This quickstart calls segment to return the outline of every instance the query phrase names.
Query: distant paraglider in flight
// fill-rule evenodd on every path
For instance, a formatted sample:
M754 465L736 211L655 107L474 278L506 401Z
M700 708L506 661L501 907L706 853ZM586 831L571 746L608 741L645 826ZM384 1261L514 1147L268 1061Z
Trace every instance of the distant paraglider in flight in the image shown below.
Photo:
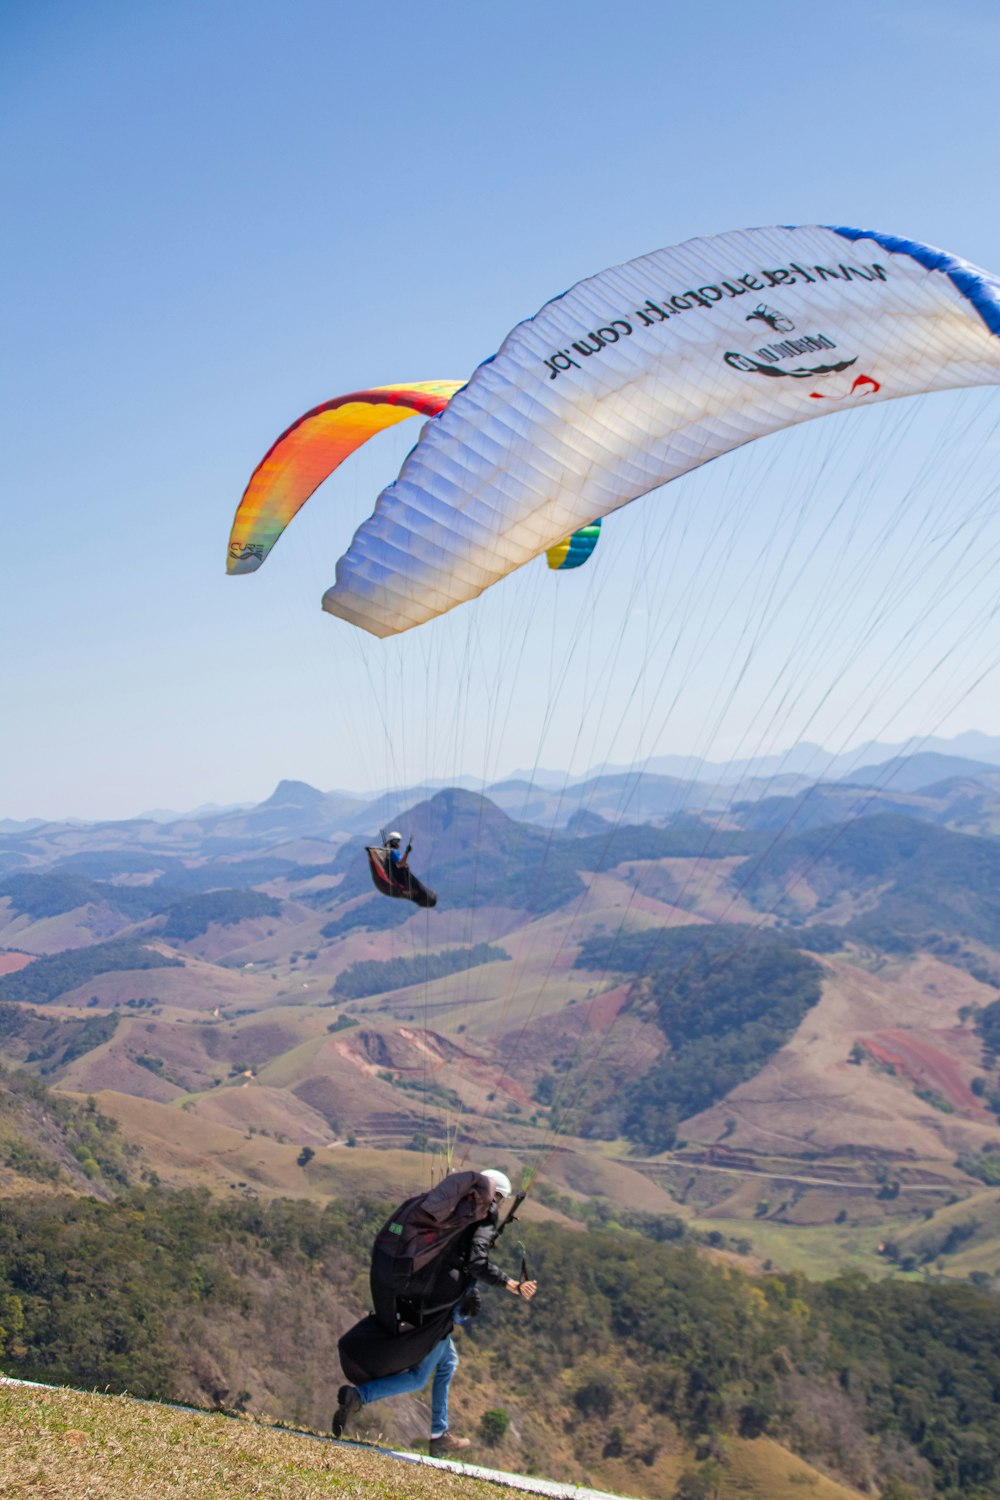
M689 471L760 437L833 411L938 390L1000 383L1000 280L961 259L914 241L856 229L812 226L739 230L662 249L582 281L515 328L464 385L443 381L364 392L320 407L289 429L258 467L236 515L230 546L229 571L251 571L262 563L284 525L338 463L376 431L414 413L428 415L418 442L337 565L336 581L323 597L323 608L381 638L401 633L467 601L545 551L552 567L574 567L603 517Z
M399 849L401 836L394 832L383 836L383 845L366 847L372 879L377 890L383 895L410 900L420 907L433 908L437 903L436 893L424 885L409 869L408 861L412 846L412 840L408 842L405 852L400 856Z

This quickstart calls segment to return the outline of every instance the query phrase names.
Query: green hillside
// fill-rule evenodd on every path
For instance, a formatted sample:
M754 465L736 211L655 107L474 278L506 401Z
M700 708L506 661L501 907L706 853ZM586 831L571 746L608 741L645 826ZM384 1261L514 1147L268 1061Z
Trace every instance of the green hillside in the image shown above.
M511 955L500 946L480 943L471 947L441 950L414 959L400 958L382 961L374 960L358 961L350 965L338 976L333 993L338 997L354 999L403 988L415 984L425 983L492 962L510 961Z
M957 833L903 816L881 814L800 834L782 841L734 877L742 893L760 909L795 914L793 883L803 879L817 895L821 908L845 891L855 896L871 893L876 898L873 909L849 922L848 932L865 941L896 951L912 951L933 936L969 938L992 946L1000 945L1000 840Z
M663 1449L725 1464L729 1444L769 1436L862 1486L915 1476L947 1496L1000 1496L1000 1300L974 1289L844 1278L825 1284L780 1274L751 1280L686 1248L652 1242L631 1233L581 1233L535 1224L525 1234L540 1293L530 1308L487 1293L482 1317L463 1334L464 1366L455 1390L455 1426L501 1399L515 1419L504 1449L508 1464L576 1478L582 1469L620 1476L615 1487L635 1494ZM336 1333L358 1309L369 1244L387 1204L213 1201L205 1194L156 1191L129 1192L117 1200L23 1197L0 1204L0 1305L4 1310L4 1366L10 1374L159 1397L199 1395L202 1402L268 1408L275 1416L322 1427L327 1419ZM388 1405L371 1413L391 1433L395 1410Z
M576 964L581 967L636 975L630 1006L654 1018L669 1042L671 1050L637 1079L627 1099L619 1101L603 1127L613 1124L648 1151L665 1151L675 1143L679 1122L709 1107L745 1079L751 1078L793 1033L808 1009L820 999L820 966L771 931L721 924L714 927L663 929L591 939L583 944Z
M171 904L167 910L162 932L168 940L189 941L206 932L212 923L230 927L242 921L266 916L277 917L281 911L280 903L274 898L256 890L223 889L184 898Z
M8 899L14 912L36 919L63 914L90 903L103 903L132 920L139 920L155 912L162 911L172 898L168 891L147 886L123 886L86 878L79 874L58 873L48 874L20 873L0 880L0 896Z
M118 971L139 971L182 966L182 960L164 955L136 940L122 939L96 944L86 948L70 949L40 958L26 968L0 978L0 998L34 1004L45 1004L81 984L100 975Z
M82 1104L54 1093L24 1071L0 1067L0 1194L38 1189L38 1185L109 1195L130 1183L132 1156L113 1121L100 1113L92 1100ZM0 1196L0 1223L4 1209L4 1198Z
M110 1040L117 1028L120 1018L117 1012L90 1014L77 1018L62 1018L43 1015L26 1006L0 1002L0 1050L20 1062L37 1065L40 1075L53 1074L81 1056Z

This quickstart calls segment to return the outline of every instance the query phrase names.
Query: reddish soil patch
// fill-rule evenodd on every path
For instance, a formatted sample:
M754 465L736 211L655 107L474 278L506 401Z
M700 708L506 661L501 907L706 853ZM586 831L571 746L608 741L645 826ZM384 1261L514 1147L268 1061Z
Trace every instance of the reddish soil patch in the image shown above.
M0 977L21 970L34 960L37 955L8 951L0 951Z
M967 1116L987 1121L992 1118L964 1081L956 1061L939 1047L904 1030L895 1029L875 1033L876 1039L863 1039L862 1043L879 1064L892 1065L918 1087L934 1090Z
M628 998L630 985L621 985L598 996L590 1002L587 1012L588 1025L592 1031L602 1032L608 1030L614 1023Z

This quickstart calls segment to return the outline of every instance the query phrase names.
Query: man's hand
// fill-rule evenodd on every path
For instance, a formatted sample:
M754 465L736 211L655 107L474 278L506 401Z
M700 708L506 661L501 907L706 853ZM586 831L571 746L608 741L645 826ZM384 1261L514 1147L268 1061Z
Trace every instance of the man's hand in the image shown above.
M507 1290L523 1298L530 1301L537 1291L537 1282L533 1281L526 1281L520 1282L512 1280L508 1280L507 1285Z

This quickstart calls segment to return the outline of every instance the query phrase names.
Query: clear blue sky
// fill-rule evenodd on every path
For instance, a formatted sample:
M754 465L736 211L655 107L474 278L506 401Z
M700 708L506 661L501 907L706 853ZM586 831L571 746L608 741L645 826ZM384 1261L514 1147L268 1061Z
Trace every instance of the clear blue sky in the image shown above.
M606 645L578 583L555 621L542 576L481 616L382 653L318 609L337 556L416 435L403 427L320 493L258 577L226 580L223 555L231 515L250 471L277 433L303 410L342 391L402 379L464 376L545 299L601 267L694 235L767 222L856 224L910 234L1000 270L1000 220L995 203L998 12L993 0L872 0L824 5L552 0L496 5L178 0L112 4L25 0L0 6L0 169L2 173L4 552L0 817L129 815L147 807L260 798L284 775L331 787L375 787L388 775L439 775L549 764L710 746L691 715L662 734L648 709L616 745L566 703L543 735L548 665L570 617L591 632L570 668L584 679ZM534 609L545 633L484 697L484 677ZM996 692L968 702L943 727L1000 730ZM621 555L642 558L654 542L649 518L621 524ZM610 561L602 578L612 619L628 588ZM645 604L628 595L635 632L662 601L648 580ZM902 715L902 734L938 727L937 707ZM820 425L796 453L828 452ZM746 724L710 744L735 754ZM626 711L601 699L602 718Z

